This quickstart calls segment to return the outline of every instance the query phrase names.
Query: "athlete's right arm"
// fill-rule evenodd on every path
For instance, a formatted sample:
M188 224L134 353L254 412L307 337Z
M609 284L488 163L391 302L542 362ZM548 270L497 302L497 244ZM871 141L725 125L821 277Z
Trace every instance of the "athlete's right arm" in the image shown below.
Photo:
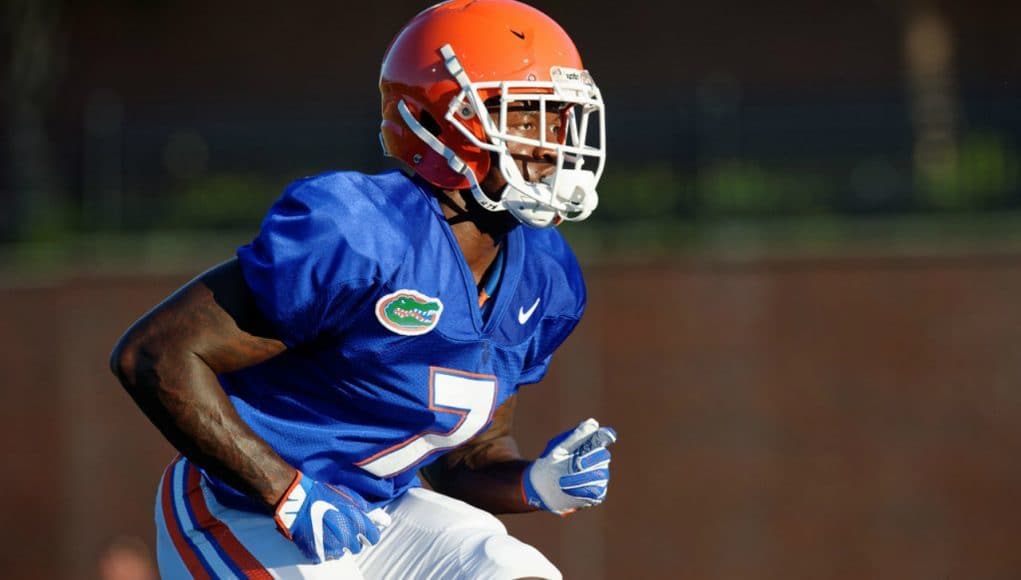
M111 368L131 397L152 422L181 453L216 477L264 504L266 511L271 512L295 479L295 470L241 420L217 379L217 375L255 365L283 352L287 347L274 337L257 308L235 258L206 272L181 288L131 326L118 342L111 356Z

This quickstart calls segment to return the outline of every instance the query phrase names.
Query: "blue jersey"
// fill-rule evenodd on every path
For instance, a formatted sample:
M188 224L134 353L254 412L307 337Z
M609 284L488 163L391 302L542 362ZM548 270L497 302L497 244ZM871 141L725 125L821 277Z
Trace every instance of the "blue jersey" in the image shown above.
M552 353L577 325L585 305L585 288L577 261L557 230L516 227L505 237L502 278L483 318L475 281L435 197L425 185L396 171L374 176L351 172L329 173L294 182L269 212L256 239L238 250L240 266L258 306L289 350L259 365L219 377L239 415L289 463L316 480L348 486L372 502L386 502L419 483L415 471L488 427L494 411L523 384L538 382L545 375ZM245 497L210 477L220 500L244 508Z

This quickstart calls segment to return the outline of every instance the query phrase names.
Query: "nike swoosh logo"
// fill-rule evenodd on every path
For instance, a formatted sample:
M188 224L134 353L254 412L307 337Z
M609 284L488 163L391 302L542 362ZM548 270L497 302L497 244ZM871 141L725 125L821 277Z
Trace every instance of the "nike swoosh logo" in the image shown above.
M532 305L527 311L520 307L519 306L518 319L519 324L524 325L530 318L535 311L541 300L541 298L537 298L535 302Z
M520 39L524 40L525 38L525 34L521 32L516 31L512 29L510 31L516 36Z
M310 511L310 517L312 521L312 528L314 541L316 552L319 557L320 561L325 561L324 532L324 515L330 511L340 511L335 506L325 501L319 500L312 504Z

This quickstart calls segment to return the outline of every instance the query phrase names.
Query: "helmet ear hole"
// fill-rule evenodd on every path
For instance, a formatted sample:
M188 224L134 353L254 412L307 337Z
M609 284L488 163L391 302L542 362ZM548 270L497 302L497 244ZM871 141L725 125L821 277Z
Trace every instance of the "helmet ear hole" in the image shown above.
M442 128L436 119L427 111L423 110L420 115L420 119L419 120L422 126L433 135L439 137L442 132Z

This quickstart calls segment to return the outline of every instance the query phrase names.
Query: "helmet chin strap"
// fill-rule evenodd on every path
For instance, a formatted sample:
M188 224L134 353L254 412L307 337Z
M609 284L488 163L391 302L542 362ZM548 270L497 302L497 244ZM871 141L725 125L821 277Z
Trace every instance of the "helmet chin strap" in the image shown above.
M501 191L502 200L507 209L517 220L526 225L537 228L544 228L559 224L562 220L557 212L530 199L525 194L508 183Z
M499 169L507 182L501 193L501 202L518 220L530 226L541 228L557 225L563 220L580 221L588 217L598 205L598 195L595 190L595 174L585 170L565 169L559 159L555 172L538 182L525 181L517 165L508 153L499 155L500 161Z
M548 185L526 182L510 155L504 153L499 156L499 169L507 184L500 190L500 198L503 205L517 219L521 222L532 227L541 228L552 226L560 222L557 210L539 201L544 198L549 200L553 194Z

